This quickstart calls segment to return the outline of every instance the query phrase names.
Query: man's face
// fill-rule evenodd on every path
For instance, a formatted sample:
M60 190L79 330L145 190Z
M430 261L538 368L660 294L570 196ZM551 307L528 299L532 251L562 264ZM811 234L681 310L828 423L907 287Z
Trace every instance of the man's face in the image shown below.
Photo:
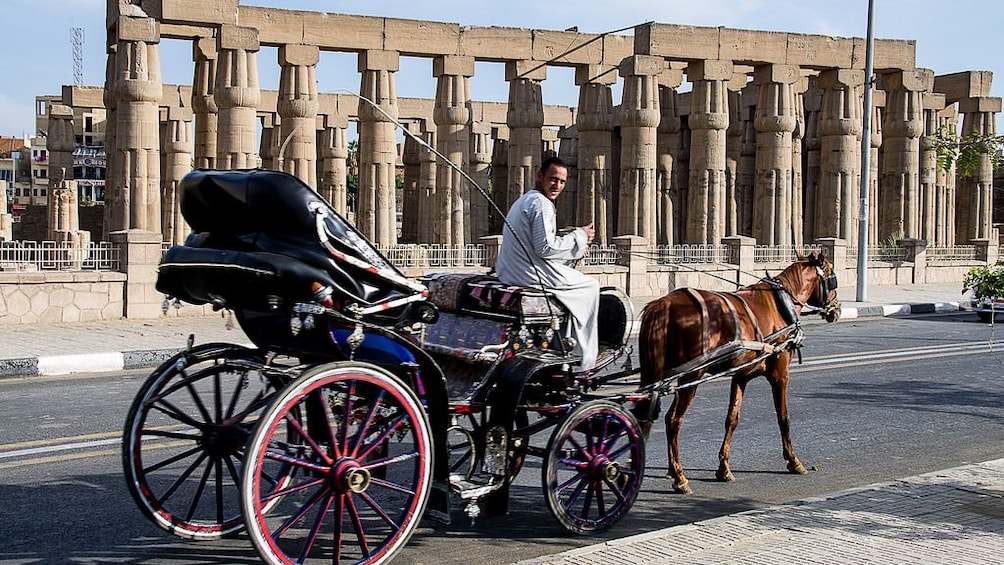
M553 201L557 198L564 189L567 181L567 175L568 173L567 168L551 164L544 173L537 172L537 188L546 196Z

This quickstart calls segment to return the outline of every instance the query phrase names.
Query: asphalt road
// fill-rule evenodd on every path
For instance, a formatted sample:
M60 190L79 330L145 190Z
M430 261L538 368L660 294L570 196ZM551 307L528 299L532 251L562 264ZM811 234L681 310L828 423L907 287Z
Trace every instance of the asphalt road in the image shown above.
M1004 328L991 329L971 314L946 314L895 319L851 320L829 325L807 322L803 365L794 367L789 397L796 453L811 471L803 477L785 473L767 382L755 380L748 388L740 425L733 442L732 465L738 481L725 484L713 480L729 390L723 381L701 386L681 434L682 461L694 491L692 495L674 495L666 478L665 435L658 424L649 442L644 487L634 507L622 521L598 537L569 536L548 513L541 490L539 461L529 460L518 478L509 516L480 519L471 527L457 505L449 528L421 527L395 563L507 563L637 533L911 475L1004 456L1004 378L1004 340ZM245 537L198 543L175 539L146 521L133 504L124 486L119 458L119 440L126 411L146 372L70 378L7 379L0 384L0 564L57 563L255 563L259 560Z

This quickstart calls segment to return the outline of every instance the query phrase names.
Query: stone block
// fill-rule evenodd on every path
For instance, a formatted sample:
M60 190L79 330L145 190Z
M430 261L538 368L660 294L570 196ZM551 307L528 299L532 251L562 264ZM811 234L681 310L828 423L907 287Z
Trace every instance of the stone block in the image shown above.
M215 38L209 37L200 37L192 42L193 44L193 61L206 60L216 60L218 56L217 46Z
M769 64L781 64L787 62L787 50L788 34L783 32L760 31L725 28L720 28L719 38L720 46L718 59L749 63L754 65Z
M862 86L864 82L864 74L863 70L849 69L827 69L819 72L817 85L822 89L838 89L849 86Z
M238 13L243 14L245 7L239 7L239 0L216 0L209 2L202 0L143 0L143 7L151 17L157 17L163 20L170 20L194 22L217 24L235 24L238 20ZM109 2L110 6L115 4Z
M155 44L160 42L160 33L159 24L156 19L147 17L134 17L122 16L118 18L117 27L117 41L139 41L147 43Z
M231 25L222 25L219 30L217 48L221 50L226 49L243 50L255 52L259 50L260 46L258 34L258 29L250 27Z
M396 51L372 50L361 51L358 55L358 71L363 72L369 70L395 72L399 70L400 64L400 54Z
M319 60L319 48L313 45L293 44L282 44L278 50L278 63L281 65L298 65L309 66L316 65Z
M384 50L395 51L410 55L419 55L423 56L444 54L449 55L461 53L459 46L461 31L460 24L453 23L391 18L384 18Z
M447 55L433 58L433 76L437 78L443 76L461 76L470 77L474 76L475 70L475 59L472 57Z
M774 64L755 66L753 75L755 84L759 85L772 83L791 84L802 78L798 67L790 65Z
M687 70L688 81L693 82L701 80L731 80L733 73L733 66L730 61L712 60L693 61L688 65Z
M1002 98L998 97L975 97L959 100L959 113L985 112L1001 112L1002 106Z
M674 25L670 24L647 23L636 27L634 35L634 53L645 55L659 56L671 59L686 60L717 60L720 56L720 32L719 28Z
M617 67L612 65L586 64L575 66L575 85L580 86L584 84L614 84L617 80Z
M922 97L923 107L928 110L933 110L940 111L946 107L945 95L940 93L925 92Z
M458 52L484 60L495 61L520 60L528 60L533 58L533 42L531 30L519 28L493 27L466 27L461 30L460 43Z
M576 32L569 32L538 30L534 30L532 34L532 59L560 64L598 64L603 61L604 55L602 36L593 34L584 34ZM631 54L625 52L625 56Z
M542 62L530 60L515 60L511 61L507 61L505 65L505 80L510 81L518 79L524 79L537 80L541 81L546 80L546 74L547 66Z
M644 55L633 55L623 59L618 66L618 72L621 77L634 76L653 76L661 74L667 67L665 60L661 57Z
M318 46L323 49L354 51L362 49L384 49L384 18L378 17L310 12L303 12L307 17L300 16L297 18L302 30L300 35L287 37L284 43L301 43ZM284 16L286 11L282 10L268 9L272 12L278 12ZM245 8L241 7L242 18Z
M665 68L658 78L658 81L660 86L676 89L682 84L684 71L681 69Z
M947 103L951 104L961 99L982 96L987 96L991 95L992 75L991 71L966 71L961 72L935 76L933 91L945 94Z
M827 36L789 33L787 37L787 48L785 60L785 64L815 68L863 68L863 58L861 67L853 64L854 50L854 39Z
M897 70L881 74L880 77L881 88L886 91L891 91L904 90L914 92L922 92L930 90L933 86L934 77L933 70L920 68L919 69Z
M875 70L892 69L911 69L916 67L916 42L912 40L904 40L876 39L874 45L874 59L873 66ZM865 39L855 38L855 54L861 53L860 65L855 65L855 68L864 68Z

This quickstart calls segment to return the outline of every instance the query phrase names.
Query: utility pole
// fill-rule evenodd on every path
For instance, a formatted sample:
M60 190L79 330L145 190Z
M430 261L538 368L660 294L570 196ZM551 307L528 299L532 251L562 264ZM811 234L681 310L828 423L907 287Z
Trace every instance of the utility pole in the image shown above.
M868 231L869 205L871 133L873 76L873 0L868 0L868 4L865 61L865 73L861 151L862 155L860 197L856 297L856 301L864 303L867 299Z

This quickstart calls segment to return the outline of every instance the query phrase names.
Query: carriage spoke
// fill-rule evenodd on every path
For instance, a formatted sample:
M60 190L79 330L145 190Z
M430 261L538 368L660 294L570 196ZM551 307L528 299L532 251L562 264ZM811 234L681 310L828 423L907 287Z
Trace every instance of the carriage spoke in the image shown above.
M178 408L172 403L166 400L161 400L154 404L150 407L179 422L201 430L205 426L205 422L210 420L199 421L187 415L184 411Z
M367 504L391 529L395 531L399 529L399 525L385 512L378 502L365 492L364 492L359 494ZM402 490L399 492L405 492L410 495L414 495L413 491ZM377 484L375 480L373 484Z
M356 532L359 545L364 557L369 557L371 552L369 547L369 543L358 511L351 495L346 494L347 503L347 510Z
M190 521L194 515L206 486L213 469L214 461L210 460L206 465L204 470L198 482L196 490L191 499L188 511L185 518L186 521Z
M397 432L403 426L410 423L406 414L399 414L385 429L380 436L367 446L364 452L354 457L359 460L362 460L369 456L374 450L386 441L389 436Z
M200 434L197 434L180 431L162 430L152 430L148 429L142 431L141 435L145 437L147 436L154 437L160 437L172 439L176 439L196 441L200 439Z
M366 417L360 426L357 435L347 456L358 458L359 449L363 446L366 436L366 432L372 424L377 411L383 403L385 391L380 390L377 396L373 401L370 407Z
M416 494L414 490L406 487L402 485L377 478L371 478L371 484L375 486L380 486L393 491L413 496Z

